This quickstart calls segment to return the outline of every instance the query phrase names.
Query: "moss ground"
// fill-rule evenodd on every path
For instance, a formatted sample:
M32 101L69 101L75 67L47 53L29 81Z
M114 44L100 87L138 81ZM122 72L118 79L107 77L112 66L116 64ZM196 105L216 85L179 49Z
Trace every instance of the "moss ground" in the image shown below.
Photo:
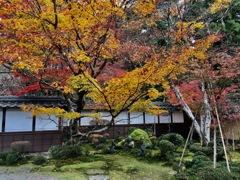
M147 163L149 162L139 160L133 157L129 156L125 154L116 154L114 155L93 155L86 157L81 157L74 162L71 162L71 164L61 162L57 166L55 165L47 165L38 169L37 168L37 172L54 176L60 178L65 178L69 180L87 179L86 171L90 169L101 169L106 171L106 174L110 175L111 180L123 180L121 179L130 180L136 179L139 180L143 179L154 180L166 180L170 178L174 172L172 171L171 167L167 167L162 164L164 163L153 162L155 163ZM57 162L51 162L53 164ZM61 163L63 164L61 167Z

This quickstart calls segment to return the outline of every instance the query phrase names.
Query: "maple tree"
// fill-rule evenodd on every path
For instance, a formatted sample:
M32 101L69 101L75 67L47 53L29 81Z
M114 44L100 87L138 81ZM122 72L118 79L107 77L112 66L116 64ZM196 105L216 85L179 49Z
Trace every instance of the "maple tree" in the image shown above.
M207 52L211 45L219 39L215 34L206 34L194 39L194 49L192 45L193 38L200 30L205 28L208 22L204 21L205 17L200 16L194 20L184 16L187 11L183 9L187 4L180 2L166 2L151 0L126 1L116 0L96 1L32 0L0 1L0 15L1 19L0 32L0 60L1 64L10 69L15 76L22 76L22 81L26 82L23 88L18 89L16 95L20 95L38 92L48 94L58 94L65 98L68 107L66 111L58 108L24 107L25 110L33 110L34 114L51 113L59 117L70 119L71 138L105 130L113 124L119 114L125 110L134 111L143 111L154 114L158 114L162 112L158 107L153 105L152 101L165 94L170 88L169 82L176 80L180 74L187 71L188 60L204 61L207 57ZM85 105L86 99L102 105L111 115L111 119L107 126L101 129L94 129L87 133L80 132L78 128L78 120ZM217 1L208 6L206 13L211 14L221 11L228 6L229 1ZM100 119L100 113L87 115L96 119ZM195 123L195 129L201 137L199 125ZM163 87L164 91L157 91L157 86Z

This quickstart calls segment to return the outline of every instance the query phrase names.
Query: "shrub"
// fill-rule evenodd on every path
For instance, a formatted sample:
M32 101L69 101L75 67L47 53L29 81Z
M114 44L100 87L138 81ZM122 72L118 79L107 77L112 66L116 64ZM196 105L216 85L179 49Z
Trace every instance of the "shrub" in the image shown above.
M106 143L107 141L107 137L103 136L104 137L100 137L99 142L102 143Z
M173 143L167 140L162 140L159 142L159 146L161 153L161 157L166 158L164 159L170 160L176 148Z
M196 151L198 152L195 152L193 156L200 156L198 155L206 156L206 154L201 151Z
M59 147L57 146L51 146L48 151L50 155L52 158L56 158L58 155Z
M196 152L201 152L205 154L206 155L212 155L213 153L213 148L211 147L202 147L199 143L195 143L189 146L191 147L189 149L190 151L195 153Z
M135 142L141 146L143 144L147 146L151 146L152 144L152 143L148 135L144 130L140 129L135 129L130 135L131 139Z
M145 156L149 158L156 159L154 158L159 158L161 153L160 150L149 150L146 154Z
M82 151L80 147L81 146L73 145L75 146L68 145L64 145L59 147L55 146L51 147L49 151L52 158L58 159L62 159L75 158L81 155L82 155Z
M6 158L7 154L11 151L3 151L5 152L0 152L0 159L3 159L1 160L6 161Z
M197 165L203 162L208 162L209 161L210 162L211 161L210 158L206 157L208 156L202 155L196 155L198 156L194 156L192 160L192 165Z
M6 160L6 165L16 165L20 157L20 153L15 151L10 151L7 153Z
M29 149L29 147L31 143L28 141L14 141L16 142L12 142L11 145L11 149L14 151L16 151L20 153L26 153Z
M7 163L2 159L0 157L0 165L5 165Z
M0 152L0 165L14 165L18 163L22 163L26 162L27 158L20 155L22 154L16 151L10 150L8 151Z
M210 146L210 145L206 147L199 146L201 145L197 143L194 144L192 144L189 149L190 151L195 153L198 152L198 153L201 152L208 156L212 156L213 154L213 146ZM218 146L217 149L217 159L218 161L223 160L225 155L222 146Z
M203 180L231 180L235 179L234 176L225 169L221 168L215 168L215 169L211 167L207 166L208 167L203 167L199 169L198 173L196 174L198 178L198 179Z
M160 140L167 140L174 144L176 148L177 147L181 147L179 146L183 145L184 141L184 139L180 134L174 133L170 133L160 136Z
M207 166L211 166L212 165L212 161L205 155L198 155L193 157L192 161L186 161L185 163L185 167L188 169L187 172L188 175L192 176L196 175L196 174L199 170L199 168Z
M33 162L33 164L38 165L42 165L46 163L47 161L46 157L42 156L44 155L38 154L40 155L35 156Z

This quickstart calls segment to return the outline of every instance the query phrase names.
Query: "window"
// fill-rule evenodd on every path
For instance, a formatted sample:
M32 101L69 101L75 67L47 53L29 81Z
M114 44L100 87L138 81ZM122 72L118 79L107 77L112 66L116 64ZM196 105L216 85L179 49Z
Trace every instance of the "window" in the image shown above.
M32 121L33 123L32 113L30 112L26 112L22 111L19 109L7 109L6 112L6 119L5 128L5 132L15 132L28 131L32 131Z
M58 130L59 123L57 122L59 122L59 118L58 118L54 116L52 116L42 115L41 117L37 116L36 119L36 125L35 130L38 131L54 130Z

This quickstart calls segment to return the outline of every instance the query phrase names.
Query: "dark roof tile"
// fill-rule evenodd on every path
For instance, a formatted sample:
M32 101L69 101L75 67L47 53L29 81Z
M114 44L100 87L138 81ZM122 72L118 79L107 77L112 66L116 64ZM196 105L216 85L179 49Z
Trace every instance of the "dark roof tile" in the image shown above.
M15 107L19 107L24 104L25 105L32 105L30 104L36 105L48 107L57 107L55 106L62 107L66 107L66 104L63 98L54 96L0 96L0 107L4 108L7 107L11 107L11 108Z

